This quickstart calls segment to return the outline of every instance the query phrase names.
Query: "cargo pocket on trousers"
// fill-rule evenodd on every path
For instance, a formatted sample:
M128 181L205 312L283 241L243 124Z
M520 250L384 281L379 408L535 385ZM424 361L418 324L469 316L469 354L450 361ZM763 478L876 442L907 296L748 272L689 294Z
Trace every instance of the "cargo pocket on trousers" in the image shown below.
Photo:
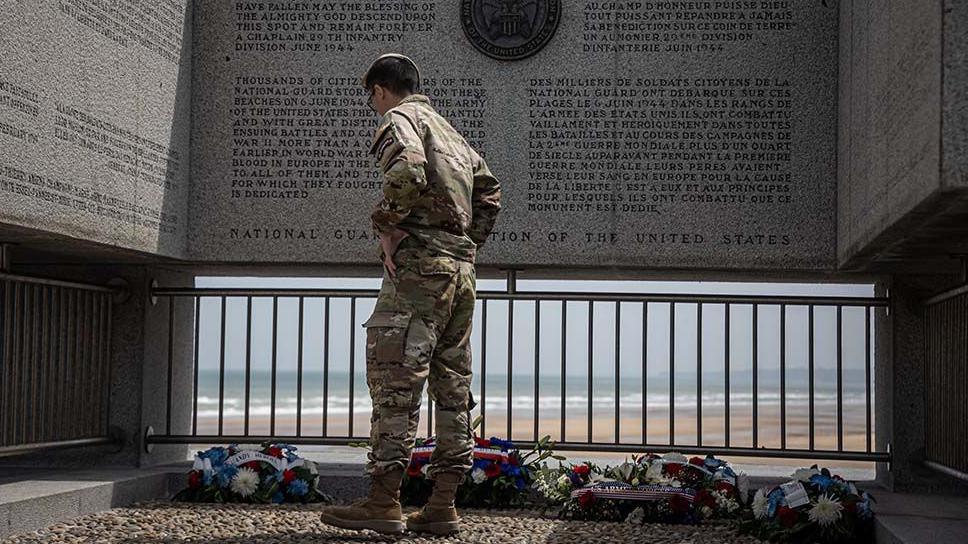
M403 361L406 348L406 340L412 313L408 311L374 311L372 315L363 325L367 330L367 350L372 349L373 360L377 362L398 362Z
M424 257L419 259L417 267L420 275L430 275L439 274L454 275L458 270L458 265L455 259L448 257Z

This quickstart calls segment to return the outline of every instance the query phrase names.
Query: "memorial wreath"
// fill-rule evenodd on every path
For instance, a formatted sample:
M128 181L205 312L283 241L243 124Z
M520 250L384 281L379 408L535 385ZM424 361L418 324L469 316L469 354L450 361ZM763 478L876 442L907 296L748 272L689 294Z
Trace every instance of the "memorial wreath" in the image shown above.
M197 502L253 503L296 503L329 502L331 498L318 491L319 475L315 463L299 457L294 446L286 444L274 444L265 442L260 449L243 449L234 444L224 447L217 446L198 452L195 456L192 469L187 474L187 487L173 497L172 501Z
M569 519L615 521L634 523L656 522L675 523L696 523L705 519L729 517L738 513L747 494L748 480L745 474L736 474L726 462L712 456L687 458L679 453L674 452L661 456L650 454L632 456L630 460L614 467L606 466L602 467L589 463L552 468L545 466L540 469L536 487L550 503L559 505L559 517Z
M814 464L811 468L801 468L792 474L792 480L779 486L765 487L757 490L752 500L750 508L738 523L739 531L774 542L807 543L817 542L836 543L873 542L873 517L872 504L875 500L869 493L860 490L851 482L831 473L827 468L820 469Z

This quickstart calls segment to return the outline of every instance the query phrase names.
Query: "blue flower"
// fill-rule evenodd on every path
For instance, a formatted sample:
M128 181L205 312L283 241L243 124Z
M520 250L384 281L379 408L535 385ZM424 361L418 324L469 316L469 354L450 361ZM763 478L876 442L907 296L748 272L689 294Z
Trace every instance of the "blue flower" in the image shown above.
M722 467L725 463L711 455L707 455L704 461L705 466L709 469L714 471Z
M287 489L290 494L296 496L303 496L307 494L309 489L307 482L301 479L296 478L289 485Z
M223 464L226 459L227 459L228 455L227 451L223 448L219 447L214 447L198 454L201 459L209 458L213 467Z
M817 486L821 492L826 491L830 486L834 484L834 479L828 475L822 474L816 474L810 477L810 483Z
M579 486L579 487L583 485L583 483L580 477L580 476L573 472L569 472L568 476L574 486Z
M865 499L865 500L860 501L856 504L858 517L865 520L869 520L873 517L873 513L871 509L870 501Z
M768 501L767 518L773 518L776 514L778 508L785 503L785 496L783 490L779 487L772 490L768 495Z
M283 503L285 499L284 495L281 491L277 491L272 497L272 502L275 503Z
M238 471L237 467L229 464L223 464L216 469L216 474L220 487L228 487Z
M213 476L212 471L206 470L204 471L203 472L203 485L207 486L211 484L212 482Z
M519 477L521 474L520 468L516 465L514 465L507 463L501 463L501 467L502 473L514 477Z
M841 480L834 479L833 485L842 493L847 494L851 492L851 488L849 482Z
M284 479L284 470L277 470L272 476L274 477L277 482L282 482Z
M525 480L519 477L515 479L515 485L518 490L523 490L525 487Z
M472 469L479 469L483 470L490 464L489 460L479 458L474 460L473 464Z
M489 440L491 445L498 447L502 449L502 451L506 451L514 448L514 444L512 442L499 439L495 437L491 437Z

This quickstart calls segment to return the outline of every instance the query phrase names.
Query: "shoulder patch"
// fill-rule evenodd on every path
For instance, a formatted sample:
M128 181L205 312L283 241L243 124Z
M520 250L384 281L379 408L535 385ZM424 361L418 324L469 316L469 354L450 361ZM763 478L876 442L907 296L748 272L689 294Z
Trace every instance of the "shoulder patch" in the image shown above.
M385 135L392 132L393 123L391 119L387 118L377 127L369 151L370 155L374 153Z
M393 144L395 138L391 135L386 137L376 150L375 155L377 161L381 161L383 154L389 146Z

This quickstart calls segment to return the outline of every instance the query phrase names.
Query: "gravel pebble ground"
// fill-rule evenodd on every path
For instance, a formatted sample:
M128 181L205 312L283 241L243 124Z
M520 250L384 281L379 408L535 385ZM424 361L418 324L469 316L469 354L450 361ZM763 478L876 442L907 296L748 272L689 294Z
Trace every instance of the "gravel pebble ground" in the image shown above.
M702 526L684 526L649 524L636 526L622 523L562 521L527 510L461 510L463 528L459 534L447 537L436 537L407 532L400 536L388 536L369 531L350 531L323 525L318 518L319 505L248 505L188 504L152 501L84 516L37 531L10 537L5 544L50 543L116 543L121 544L186 542L238 544L369 542L410 544L425 543L447 544L482 543L506 544L517 543L592 543L709 544L716 543L757 544L759 540L740 535L720 524L706 524Z

